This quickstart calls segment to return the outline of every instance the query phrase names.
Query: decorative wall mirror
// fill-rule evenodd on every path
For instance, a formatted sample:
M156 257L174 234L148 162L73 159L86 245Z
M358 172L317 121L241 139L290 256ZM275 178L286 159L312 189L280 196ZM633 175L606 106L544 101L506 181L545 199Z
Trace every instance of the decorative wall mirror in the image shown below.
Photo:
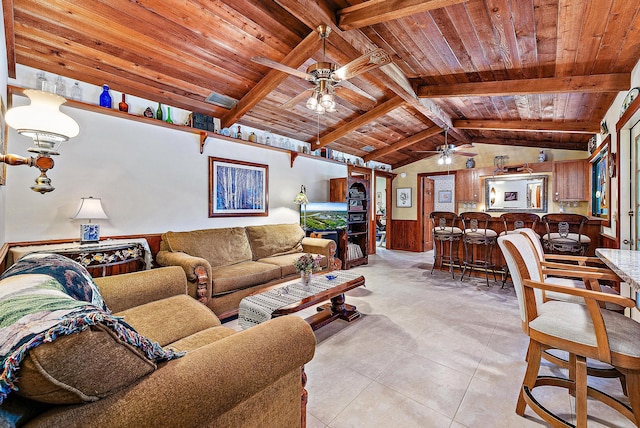
M485 203L486 211L491 212L547 212L548 177L545 175L526 175L528 176L490 177L485 178Z

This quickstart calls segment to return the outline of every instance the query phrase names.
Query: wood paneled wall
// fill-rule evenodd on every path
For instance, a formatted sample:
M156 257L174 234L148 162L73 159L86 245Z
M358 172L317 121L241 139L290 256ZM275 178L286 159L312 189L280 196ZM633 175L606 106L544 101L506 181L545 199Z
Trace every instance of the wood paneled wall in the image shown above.
M391 236L391 240L387 243L389 249L411 251L418 252L422 252L422 244L421 240L422 234L420 227L419 221L415 220L391 220L393 232Z

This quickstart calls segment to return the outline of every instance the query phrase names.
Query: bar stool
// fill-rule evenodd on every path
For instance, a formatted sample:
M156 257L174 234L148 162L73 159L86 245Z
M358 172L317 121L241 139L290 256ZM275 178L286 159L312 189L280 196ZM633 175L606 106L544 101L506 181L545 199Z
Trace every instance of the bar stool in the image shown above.
M546 233L542 238L544 248L550 253L565 253L583 255L588 252L591 240L588 236L582 233L583 226L587 223L588 218L579 214L547 214L542 217L542 221L545 225Z
M466 212L459 215L463 223L464 230L462 239L464 246L464 255L463 268L461 280L463 280L467 268L473 269L484 269L487 285L489 287L488 272L489 268L492 268L495 283L497 280L492 259L493 250L498 236L497 232L489 228L489 222L493 216L483 212Z
M536 213L515 212L510 213L503 213L500 217L503 223L503 230L498 236L502 236L515 233L520 233L519 229L528 228L534 231L537 224L540 220L540 218ZM502 266L502 287L504 287L509 276L510 275L507 263ZM536 234L539 242L540 236Z
M457 256L459 242L464 232L457 226L459 218L454 212L446 212L434 211L429 216L432 222L433 228L434 250L434 262L431 271L432 275L439 258L439 268L442 269L443 262L449 263L452 278L455 278L453 269L454 263L461 265ZM448 243L449 254L445 254L444 250Z

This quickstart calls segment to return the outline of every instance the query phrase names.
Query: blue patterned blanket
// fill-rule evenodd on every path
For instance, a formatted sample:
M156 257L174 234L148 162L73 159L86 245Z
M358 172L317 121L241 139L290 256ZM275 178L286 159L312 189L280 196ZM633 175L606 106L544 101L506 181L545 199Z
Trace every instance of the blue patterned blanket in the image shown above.
M185 354L163 349L160 345L140 335L120 318L112 315L106 306L95 283L84 267L78 263L61 255L45 253L33 253L23 257L0 276L0 392L0 405L10 392L18 389L15 385L20 364L30 350L43 343L51 342L59 336L79 332L99 323L113 330L120 339L138 348L151 360L157 362L176 358Z

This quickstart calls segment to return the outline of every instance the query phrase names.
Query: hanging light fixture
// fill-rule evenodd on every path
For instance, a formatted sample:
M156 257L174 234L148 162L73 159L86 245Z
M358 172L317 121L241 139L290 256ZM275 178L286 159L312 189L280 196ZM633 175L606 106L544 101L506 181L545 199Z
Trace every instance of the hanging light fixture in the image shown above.
M326 26L320 26L319 33L322 40L323 48L322 61L315 64L307 69L307 73L313 76L316 82L316 87L306 104L307 108L319 114L323 114L327 112L331 113L336 111L336 106L334 94L334 86L337 82L333 75L337 68L336 64L330 63L325 61L326 53L326 39L329 35L331 31L330 27Z
M54 167L54 162L51 156L58 155L57 148L61 143L79 134L79 127L76 121L59 110L60 105L66 102L65 98L50 92L28 89L23 92L32 102L28 105L11 108L5 115L6 123L20 134L32 138L35 147L29 148L28 152L37 153L36 157L27 158L11 154L4 155L0 154L0 161L10 165L23 165L34 166L40 169L41 173L32 189L43 194L54 190L50 180L46 175L46 171Z

